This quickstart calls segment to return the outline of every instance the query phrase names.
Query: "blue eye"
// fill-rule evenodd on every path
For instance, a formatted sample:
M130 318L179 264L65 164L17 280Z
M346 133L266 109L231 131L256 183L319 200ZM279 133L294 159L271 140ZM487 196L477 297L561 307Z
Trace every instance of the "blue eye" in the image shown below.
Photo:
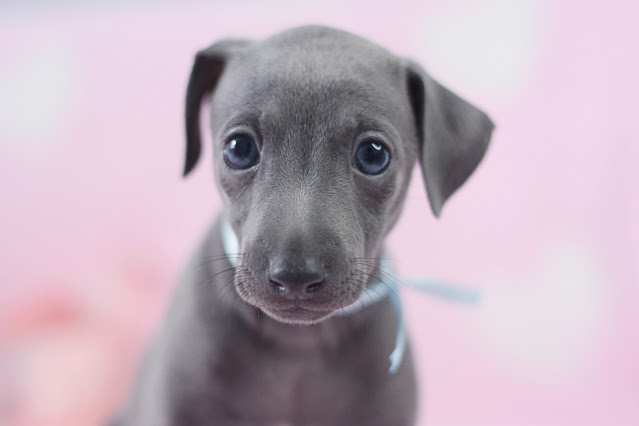
M259 162L260 156L258 148L254 140L251 136L244 134L236 134L227 143L224 150L224 158L229 167L236 169L246 169L255 165Z
M353 161L353 167L366 174L373 175L381 174L388 166L390 162L390 154L387 148L383 144L373 140L369 140L361 143L356 152Z

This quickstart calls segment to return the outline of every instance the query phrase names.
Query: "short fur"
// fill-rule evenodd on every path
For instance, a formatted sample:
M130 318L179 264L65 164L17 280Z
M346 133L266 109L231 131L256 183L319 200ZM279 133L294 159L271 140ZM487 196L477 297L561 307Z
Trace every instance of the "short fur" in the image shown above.
M439 215L446 200L465 182L483 157L494 126L488 116L437 83L421 67L357 36L327 27L309 26L288 30L261 41L223 40L197 54L188 86L186 104L187 150L184 175L192 170L200 156L199 111L203 99L211 93L211 125L216 182L225 204L225 213L240 242L240 253L232 254L239 265L234 269L223 252L218 220L205 237L176 292L164 324L146 358L135 389L119 421L121 425L337 425L398 426L414 424L416 416L416 382L409 348L396 375L388 372L388 357L394 346L397 321L388 298L348 316L335 316L335 310L356 302L367 285L386 278L378 268L384 239L399 217L416 159L420 162L433 214ZM222 154L230 137L239 132L253 136L260 149L260 163L244 171L228 167ZM369 176L353 168L353 156L360 142L372 138L383 143L392 156L386 172ZM273 290L273 280L282 280L292 286L311 280L321 283L321 291L285 297Z

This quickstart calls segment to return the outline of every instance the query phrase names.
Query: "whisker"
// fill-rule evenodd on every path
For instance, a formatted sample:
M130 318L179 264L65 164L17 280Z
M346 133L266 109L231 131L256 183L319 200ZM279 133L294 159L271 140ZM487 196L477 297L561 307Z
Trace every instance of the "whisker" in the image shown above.
M233 311L236 308L238 301L242 301L242 302L246 303L243 299L243 298L239 296L239 293L233 305ZM246 281L245 281L238 283L239 290L242 290L247 283L249 283Z
M376 265L363 262L358 262L356 263L361 264L367 266L380 273L387 277L389 279L399 284L403 285L407 287L411 287L409 285L403 282L396 276L384 270L378 266Z
M231 294L233 290L234 290L236 286L234 282L232 281L231 281L226 285L224 287L224 292L223 294L218 294L222 291L217 292L220 299L224 299L227 295Z
M396 289L391 286L381 277L374 272L376 271L372 271L369 275L374 278L376 279L387 287L389 291L390 291L397 297L399 297L398 293L397 293ZM400 281L388 273L387 275L393 280L398 281ZM385 272L378 268L374 268L376 269L380 272L384 273Z
M356 288L365 291L366 287L366 283L355 281L352 276L350 276L344 281L347 283L353 284ZM360 310L361 309L362 309L366 306L364 302L361 298L359 298L353 303L357 303L361 304ZM352 304L344 304L338 307L341 309L348 307ZM371 300L372 302L372 297Z
M213 258L217 258L233 256L243 256L247 253L237 252L239 253L228 253L218 254L210 256L203 256L203 258L208 259Z
M224 282L216 292L215 296L218 297L219 297L221 292L234 282L237 276L235 273L233 276L232 276ZM242 272L241 270L240 273Z
M383 296L375 286L368 286L368 278L373 277L373 278L377 278L380 282L383 282L376 277L371 274L368 274L363 271L359 270L355 270L355 273L362 278L362 280L365 284L365 288L369 288L375 291L380 297ZM371 298L371 302L373 301L371 297L369 292L369 297ZM388 286L385 282L384 284Z
M369 276L359 269L355 269L347 279L347 281L355 285L359 289L363 290L365 293L368 288L368 280ZM363 299L359 297L358 302L362 305L361 308L364 308L366 306ZM374 299L370 293L367 293L371 303L373 303ZM376 288L372 287L377 293L381 298L382 294Z
M397 260L393 258L381 257L353 257L348 259L351 261L364 260L384 260L395 261Z
M236 271L239 267L237 266L235 267L228 268L226 269L218 272L212 275L207 277L203 280L198 283L197 286L201 286L205 283L211 283L215 277L221 274Z
M201 262L196 266L196 270L207 265L209 265L215 262L232 258L237 259L242 259L245 255L245 253L238 253L236 254L229 254L210 256L204 256L203 258L208 260Z

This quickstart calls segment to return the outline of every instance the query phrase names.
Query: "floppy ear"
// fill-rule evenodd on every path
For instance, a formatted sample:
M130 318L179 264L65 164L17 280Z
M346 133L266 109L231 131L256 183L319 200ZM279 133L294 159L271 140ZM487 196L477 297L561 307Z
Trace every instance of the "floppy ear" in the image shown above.
M222 73L226 63L233 53L251 42L245 40L228 39L220 41L205 49L197 52L187 88L185 116L186 120L186 155L183 175L186 176L194 167L199 157L201 150L200 123L200 109L203 98L213 91Z
M409 62L407 69L407 77L409 96L416 122L420 146L420 162L431 208L437 218L445 202L469 177L482 159L487 148L495 125L486 114L436 82L417 63Z

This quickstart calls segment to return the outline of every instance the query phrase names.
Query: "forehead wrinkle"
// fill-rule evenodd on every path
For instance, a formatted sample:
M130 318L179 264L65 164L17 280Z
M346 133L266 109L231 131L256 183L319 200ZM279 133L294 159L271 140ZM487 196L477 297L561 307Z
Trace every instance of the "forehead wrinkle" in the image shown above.
M334 156L337 151L341 152L340 146L349 145L356 127L356 124L341 101L330 93L314 90L296 90L280 95L284 100L278 99L261 118L260 125L270 137L270 143L278 145L278 155L296 158L302 170L309 171L320 166Z
M369 108L378 101L382 101L380 96L360 82L355 80L318 79L318 78L292 82L288 79L280 78L267 85L268 89L258 94L263 102L263 114L260 121L265 126L270 126L276 128L280 125L286 123L290 130L290 124L303 129L313 125L332 122L350 116L355 117Z
M356 124L337 108L317 108L314 102L302 102L300 106L294 99L287 98L288 102L279 102L261 117L261 126L266 136L264 143L264 166L276 173L266 175L278 180L278 184L288 188L288 191L297 192L302 188L312 192L324 189L320 177L327 174L334 177L349 170L350 144ZM286 116L286 121L279 119Z

